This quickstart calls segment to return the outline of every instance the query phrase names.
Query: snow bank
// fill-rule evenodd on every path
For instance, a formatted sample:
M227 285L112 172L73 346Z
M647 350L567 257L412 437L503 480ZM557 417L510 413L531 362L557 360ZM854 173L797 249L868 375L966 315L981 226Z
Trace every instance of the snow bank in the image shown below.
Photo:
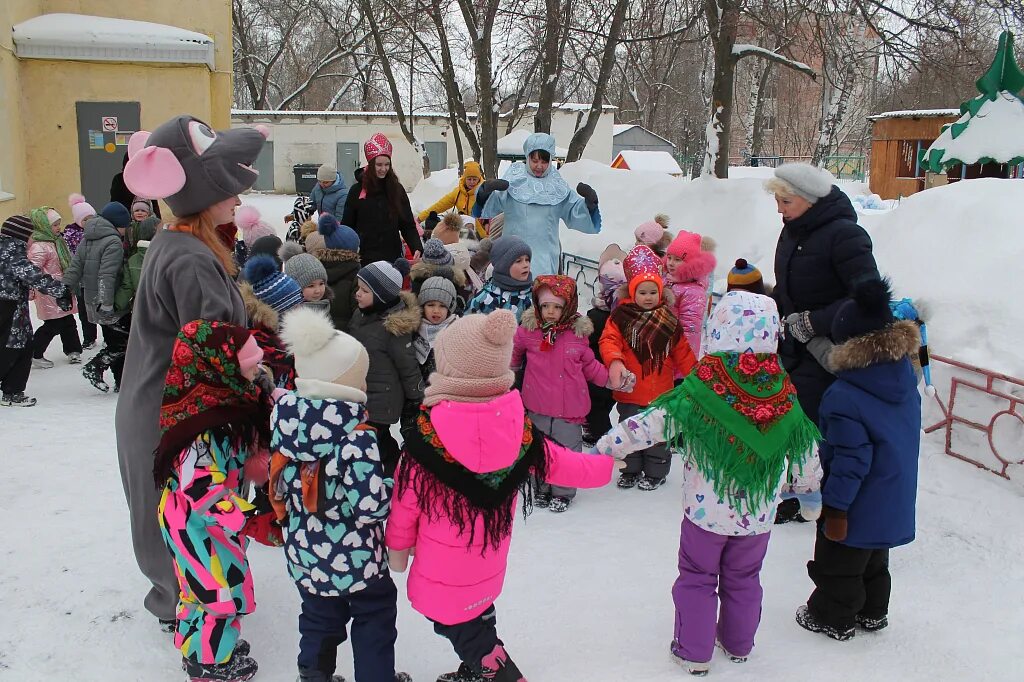
M414 213L418 213L432 205L444 195L454 189L459 179L459 171L455 168L450 168L437 171L432 171L428 177L421 180L410 195L410 201Z

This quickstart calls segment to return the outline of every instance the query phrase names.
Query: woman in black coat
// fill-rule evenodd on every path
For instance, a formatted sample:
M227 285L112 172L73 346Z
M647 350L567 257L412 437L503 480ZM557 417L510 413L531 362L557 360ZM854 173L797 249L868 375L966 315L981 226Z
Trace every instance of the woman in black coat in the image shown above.
M879 278L869 235L857 223L857 215L847 195L832 183L833 178L827 171L805 163L792 163L777 167L774 177L765 183L766 189L774 193L784 223L775 254L776 285L773 292L786 332L779 350L780 357L794 384L800 404L806 414L817 423L820 401L835 377L818 362L808 349L807 343L816 336L828 336L837 310L861 281ZM779 517L795 516L799 508L795 500L786 500L780 506Z
M360 261L363 266L382 260L390 263L403 256L402 239L406 242L416 259L421 254L422 246L407 193L395 174L391 164L392 145L383 134L377 133L363 145L368 166L349 192L344 209L342 224L353 228L360 238Z

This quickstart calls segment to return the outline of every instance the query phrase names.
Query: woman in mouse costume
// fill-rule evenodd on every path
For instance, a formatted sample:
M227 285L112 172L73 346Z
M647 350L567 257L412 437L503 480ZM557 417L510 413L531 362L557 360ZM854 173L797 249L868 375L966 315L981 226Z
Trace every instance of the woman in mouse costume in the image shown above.
M259 174L251 168L267 136L267 129L241 128L217 132L198 119L181 114L151 132L139 131L129 139L129 160L124 172L125 185L136 195L150 199L163 199L177 217L152 240L138 287L115 421L120 471L129 509L134 552L140 568L152 584L144 605L168 630L173 627L179 590L169 554L160 533L156 512L160 492L153 483L154 452L160 439L159 412L175 337L183 325L197 318L246 326L245 307L233 278L237 271L230 250L217 235L216 226L233 222L239 194L251 187Z

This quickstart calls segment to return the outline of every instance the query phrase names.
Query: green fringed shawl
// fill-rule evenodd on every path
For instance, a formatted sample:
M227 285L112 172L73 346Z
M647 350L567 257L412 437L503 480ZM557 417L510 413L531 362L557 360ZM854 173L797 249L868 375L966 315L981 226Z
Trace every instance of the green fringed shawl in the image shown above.
M774 354L734 353L713 353L705 356L679 386L655 400L650 407L665 411L665 441L684 454L714 487L715 493L736 509L746 514L769 503L785 470L787 457L801 465L820 438L820 433L800 407L792 382Z

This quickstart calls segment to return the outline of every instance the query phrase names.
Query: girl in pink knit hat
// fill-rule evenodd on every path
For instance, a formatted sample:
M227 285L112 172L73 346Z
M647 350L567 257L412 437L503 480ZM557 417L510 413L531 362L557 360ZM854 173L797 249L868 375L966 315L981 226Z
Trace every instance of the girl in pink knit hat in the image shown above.
M717 263L714 253L714 241L693 232L681 231L668 247L664 259L666 276L665 281L673 293L675 300L671 307L682 327L688 342L696 357L700 357L701 337L705 319L708 312L710 277Z
M672 240L672 235L667 230L669 223L669 217L664 214L657 214L653 220L642 223L634 231L636 245L649 246L659 257L664 257L668 246Z
M385 537L392 570L404 571L415 548L406 589L413 608L434 622L434 631L450 640L461 661L458 671L439 676L439 682L485 679L500 682L525 682L525 678L509 657L496 633L494 602L502 591L512 530L520 495L524 514L533 507L533 477L556 485L594 487L607 484L614 466L611 457L585 455L566 448L547 438L528 417L519 391L510 391L515 377L510 369L516 321L513 312L499 309L487 315L477 314L458 319L438 335L434 347L437 370L430 379L415 430L409 432L397 475Z

